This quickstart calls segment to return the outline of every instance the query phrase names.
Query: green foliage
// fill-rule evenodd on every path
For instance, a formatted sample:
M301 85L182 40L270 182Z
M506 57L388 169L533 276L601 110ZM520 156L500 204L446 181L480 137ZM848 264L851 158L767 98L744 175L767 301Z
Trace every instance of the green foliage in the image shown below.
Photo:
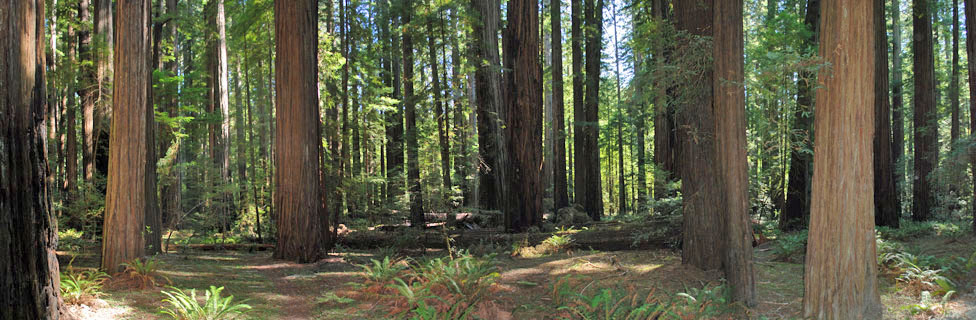
M159 274L161 263L154 257L149 257L147 258L138 258L126 263L121 264L125 267L123 272L124 276L136 283L137 287L141 288L154 287L158 286L162 283L170 284L171 282L168 278Z
M83 240L84 232L83 231L79 231L75 229L58 229L58 249L66 251L78 251L82 249L90 243L84 239Z
M543 243L551 248L553 252L557 252L565 250L569 248L573 245L574 241L571 234L566 234L554 233L548 238L543 241Z
M224 288L220 287L210 286L209 290L206 291L203 305L198 301L195 289L191 289L189 296L182 289L171 287L171 291L162 291L168 297L162 300L170 305L161 308L160 314L169 316L171 319L184 320L213 320L232 319L245 314L252 307L246 304L233 302L234 295L226 297L221 297L221 293Z
M941 310L943 315L945 314L946 306L953 293L949 293L945 295L938 302L933 298L931 293L927 291L923 291L920 295L920 299L918 303L911 304L903 307L900 309L908 311L912 316L923 315L933 316L938 313L937 311Z
M371 264L358 265L363 269L363 276L367 282L381 283L384 284L390 282L398 275L407 268L407 267L396 260L391 260L389 256L385 256L382 261L371 259Z
M557 309L568 312L571 316L562 318L581 319L652 319L660 315L667 310L667 305L661 303L654 298L654 290L642 295L631 288L625 289L618 288L612 289L599 289L594 295L588 295L577 293L573 290L560 290L559 294L563 296L562 300L569 302Z
M712 319L733 311L730 304L731 289L727 286L722 284L714 286L704 285L700 288L691 288L687 289L683 292L676 294L671 310L671 314L683 319L691 318L706 319Z
M394 283L386 286L395 290L397 296L406 300L407 309L403 312L409 312L417 319L467 319L487 296L491 287L500 276L493 262L494 255L477 258L463 251L456 257L435 258L427 261L412 264L405 280L399 277L393 278Z
M900 270L900 274L897 279L910 294L917 295L923 292L931 292L937 295L947 295L955 292L955 284L943 274L944 269L935 268L936 260L933 256L916 255L906 252L901 252L893 256L895 266Z
M67 272L61 273L60 287L62 296L66 304L83 304L104 294L101 290L103 284L110 278L107 274L103 272L95 270L76 271L69 265Z
M808 235L807 229L795 232L781 235L777 238L772 247L773 253L777 260L789 262L802 262L801 257L805 254Z

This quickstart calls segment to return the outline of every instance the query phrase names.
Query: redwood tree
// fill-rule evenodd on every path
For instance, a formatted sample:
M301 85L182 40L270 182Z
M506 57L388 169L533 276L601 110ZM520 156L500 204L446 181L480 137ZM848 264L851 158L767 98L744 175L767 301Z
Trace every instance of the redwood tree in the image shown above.
M44 36L44 0L5 0L0 2L0 51L0 275L0 319L59 319L61 311L59 267L55 252L57 240L57 224L47 193L45 177L47 170L42 119L46 111Z
M811 113L813 105L813 92L816 73L804 70L797 81L797 105L794 115L794 125L799 134L793 134L793 146L790 155L789 183L787 189L787 198L779 220L779 229L786 231L795 230L806 226L809 220L810 200L810 168L812 164L812 155L804 149L812 148L812 133L813 117ZM803 41L804 49L812 51L817 47L820 19L820 0L808 0L805 14L804 23L811 32Z
M151 3L147 0L120 0L118 4L117 24L119 35L114 45L116 54L114 69L119 71L114 74L112 127L110 139L108 181L106 195L101 268L109 272L122 272L122 264L145 255L144 241L146 212L152 208L151 199L147 198L150 175L148 161L152 117L148 114L150 81L151 77L149 66L149 16Z
M872 140L874 125L875 36L872 2L855 0L825 0L823 6L820 45L820 54L832 67L819 75L816 100L815 129L816 138L810 227L805 270L804 318L829 319L880 319L882 311L878 289L874 231L873 162Z
M510 194L505 202L504 211L506 229L517 232L525 230L531 226L540 225L542 218L542 196L545 188L542 184L540 166L542 159L542 76L539 61L539 17L538 0L513 0L508 3L508 24L504 34L504 61L506 69L513 70L505 73L506 143L508 150L507 166L512 170L506 177L506 189Z
M319 132L319 108L317 78L317 44L317 3L313 0L277 0L275 4L275 81L275 104L277 108L275 146L276 169L274 201L278 216L276 220L278 236L274 257L304 263L316 261L320 256L323 234L319 228L329 229L329 220L318 213L321 204L318 174L320 145Z
M418 133L416 113L416 99L413 86L414 76L414 49L410 27L413 10L412 0L403 0L402 22L405 27L402 38L403 49L404 107L406 139L408 191L410 200L410 221L413 226L422 227L426 225L423 209L423 198L420 177Z
M603 0L585 0L584 12L585 18L585 78L585 94L583 98L583 119L584 123L577 139L583 138L582 149L577 149L577 162L582 164L576 174L585 176L585 180L576 186L586 184L585 192L576 200L582 203L585 211L594 221L599 221L603 213L603 202L601 180L599 137L599 94L602 48L602 18Z
M933 42L930 1L925 0L913 0L913 11L912 18L913 22L914 80L914 122L913 133L915 141L915 154L913 182L913 195L912 216L915 221L927 220L934 201L929 180L929 176L933 171L938 160L938 134L936 105Z
M891 123L889 119L890 109L888 90L888 76L887 39L885 23L885 0L873 0L874 30L876 39L874 48L875 60L875 80L874 84L875 94L875 132L873 141L874 155L874 178L875 222L878 225L898 228L900 212L898 205L898 196L894 178L894 163L891 150Z
M552 58L552 105L554 122L552 124L554 132L553 153L553 197L555 210L569 205L567 180L566 153L565 112L563 80L562 46L561 11L561 0L551 0L550 12L551 16Z
M502 103L501 64L499 54L498 33L500 21L500 0L486 0L470 2L476 19L472 24L473 40L471 51L472 61L476 62L475 79L477 121L480 163L478 171L479 189L479 203L483 209L499 209L503 202L502 181L506 168L500 165L504 152L500 121L504 114Z
M976 26L976 3L972 0L965 0L965 20L967 33L966 42L967 57L976 57L976 39L971 32ZM976 90L970 89L970 136L976 135ZM969 77L968 80L969 88L976 88L976 59L969 58L967 64ZM972 184L976 189L976 156L970 155L970 160L973 171ZM973 222L972 231L976 235L976 206L973 207ZM976 192L973 196L974 203L976 201Z

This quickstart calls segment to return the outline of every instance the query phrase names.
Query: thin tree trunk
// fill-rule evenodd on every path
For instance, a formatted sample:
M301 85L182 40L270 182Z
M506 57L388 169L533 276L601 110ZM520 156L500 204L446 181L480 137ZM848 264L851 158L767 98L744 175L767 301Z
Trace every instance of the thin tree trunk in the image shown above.
M235 102L237 109L234 120L236 129L237 151L237 184L240 189L238 199L239 203L240 217L246 216L249 210L249 206L246 202L249 185L247 175L246 151L247 145L245 130L244 117L245 106L242 100L245 91L241 90L242 75L239 58L238 63L235 67L236 69L233 88L237 91L235 94Z
M892 72L892 145L893 159L896 164L896 172L895 177L896 183L896 187L900 188L904 183L905 171L905 166L898 166L897 164L902 162L905 155L904 109L904 98L902 64L902 43L900 9L899 0L892 0L892 10L891 14L892 18ZM901 205L899 202L897 210L901 211Z
M928 0L913 0L913 12L912 17L913 23L914 93L914 128L915 154L913 184L913 195L912 218L917 221L927 220L934 201L928 176L934 171L938 159L937 116L935 91L934 64L931 13Z
M552 69L553 121L554 140L553 145L553 188L554 210L569 206L567 178L566 147L565 116L563 69L563 56L561 18L562 20L561 0L552 0L551 7Z
M280 108L277 115L276 156L276 190L274 200L279 211L277 222L278 239L274 255L277 259L293 260L301 263L315 262L321 255L322 233L319 228L329 229L329 220L318 213L321 203L318 175L320 144L317 80L317 18L318 12L316 2L311 0L275 0L275 41L276 63L275 74L276 106Z
M623 118L621 92L621 74L620 63L621 59L618 41L617 10L615 2L611 0L611 10L614 32L614 46L616 75L616 89L617 119L617 147L619 174L618 178L619 190L619 207L618 214L622 214L627 212L627 197L625 181L624 161L623 132Z
M420 178L418 132L415 106L417 98L414 94L414 52L412 36L410 30L404 30L403 34L404 104L408 175L410 206L410 221L413 226L423 228L426 224L424 213L422 188ZM410 26L413 10L412 0L403 0L402 23L406 26Z
M883 311L878 290L873 211L875 207L873 194L872 145L875 109L874 73L875 63L875 27L871 1L825 0L823 4L820 54L832 66L830 73L822 72L817 82L824 88L817 91L815 123L816 138L810 230L806 258L804 299L803 304L804 318L829 319L881 319Z
M887 39L885 23L885 0L873 0L875 43L874 49L875 59L875 129L873 141L874 153L874 185L875 225L897 228L899 224L898 196L894 178L894 163L892 158L891 145L890 109L888 91L888 76Z
M593 187L589 182L585 166L588 160L584 160L586 147L584 147L585 141L584 126L586 122L584 99L584 93L583 54L583 0L570 0L571 6L571 31L573 92L574 130L573 148L574 176L574 197L575 202L585 207L587 190ZM599 188L595 188L597 193L602 192Z
M387 194L388 201L395 204L397 198L403 194L404 186L403 166L404 162L404 140L403 107L402 103L398 103L393 106L395 110L388 113L387 118L388 126L386 130L388 138L386 149L386 167L388 183ZM403 102L401 87L401 63L400 38L396 37L396 33L392 32L388 36L392 49L388 58L390 60L392 77L393 98ZM392 23L394 31L400 25L396 10L390 10Z
M0 0L0 70L0 132L0 183L0 223L5 231L0 233L0 273L5 274L0 279L0 316L6 319L59 319L63 312L59 286L60 281L58 260L55 252L57 241L57 220L52 211L45 178L47 166L44 150L45 139L43 118L46 111L45 98L44 1L34 0Z
M586 123L583 128L582 137L584 141L583 147L578 154L585 156L582 173L586 174L587 189L583 199L583 208L594 221L599 221L603 214L604 208L601 190L600 150L598 141L599 135L599 102L600 68L602 52L602 20L603 0L586 0L585 12L586 18L586 84L584 102L584 119Z
M146 252L144 236L147 212L151 209L153 199L148 199L150 181L149 162L151 116L147 114L147 108L150 104L149 90L151 81L149 64L150 52L150 0L131 1L121 0L118 7L117 25L120 30L114 51L119 53L113 68L127 71L114 74L112 132L110 142L108 183L105 204L105 218L103 236L101 268L111 273L122 271L122 264L143 256Z
M784 231L796 230L808 226L810 210L810 180L812 161L812 156L809 151L813 148L813 102L815 84L817 72L803 71L797 81L797 105L793 117L794 128L789 136L792 137L790 156L790 163L788 175L789 179L785 204L779 219L779 228ZM820 18L820 0L808 0L805 14L804 23L811 32L810 36L804 39L804 44L809 51L815 48L819 40Z
M77 88L77 94L81 99L82 103L83 129L83 169L86 182L91 183L95 173L95 158L97 150L97 126L99 122L96 106L101 79L97 75L90 64L82 63L79 72L80 83ZM111 60L107 61L103 60L101 56L93 56L91 31L82 28L77 32L78 38L78 47L79 61L95 61L99 64L112 64ZM78 11L79 19L83 25L91 21L89 9L90 0L81 0L78 4ZM96 27L101 23L95 23Z
M434 116L437 126L438 141L440 148L442 186L444 190L444 195L445 201L449 200L451 187L451 170L450 147L447 124L447 114L444 107L442 91L437 55L437 51L432 13L427 19L426 23L428 35L428 56L431 69ZM438 9L431 8L431 12Z

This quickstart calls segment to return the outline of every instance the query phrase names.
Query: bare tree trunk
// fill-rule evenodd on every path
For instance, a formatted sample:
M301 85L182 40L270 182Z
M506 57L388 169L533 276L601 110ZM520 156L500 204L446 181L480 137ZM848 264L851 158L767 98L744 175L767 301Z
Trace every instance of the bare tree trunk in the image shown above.
M718 99L713 99L713 109L716 113L715 122L717 155L720 179L723 183L726 203L726 238L727 244L723 264L725 274L732 288L733 300L742 302L747 306L756 306L756 299L752 242L753 236L749 211L749 192L745 105L743 56L744 52L743 25L743 1L716 1L713 13L714 37L714 59L715 75L712 87Z
M873 165L874 92L875 45L874 20L871 1L824 0L822 16L820 54L832 67L829 72L821 73L818 82L822 89L817 91L816 101L815 128L816 137L810 230L806 257L804 307L804 318L828 319L880 319L883 311L878 291L874 228Z
M898 167L897 164L902 161L905 155L904 108L904 99L901 44L902 44L900 8L899 0L892 0L892 30L892 91L892 144L893 160L896 164L896 174L895 173L896 186L899 190L904 183L905 171L905 166ZM900 213L901 210L901 202L897 206Z
M149 160L151 116L147 114L147 108L150 104L149 90L151 81L149 61L150 55L150 0L130 1L119 1L117 26L120 30L114 51L121 53L116 57L114 69L127 71L114 74L112 132L110 143L108 184L105 205L105 219L103 235L101 268L111 273L122 271L122 264L145 255L145 237L146 216L152 205L148 195L149 179L155 176L147 172Z
M582 173L586 175L587 190L583 198L583 208L594 221L599 221L603 214L604 208L602 195L600 161L600 152L598 140L599 136L599 102L600 68L602 52L602 20L603 0L585 0L586 32L586 84L584 102L584 120L586 124L582 129L583 147L578 154L584 156Z
M503 181L507 168L501 165L505 153L504 142L502 135L501 122L506 112L502 106L502 97L501 64L499 55L498 38L500 19L500 0L471 1L474 13L481 19L472 25L474 42L472 49L472 61L478 62L475 74L479 147L480 162L479 167L479 201L481 208L491 210L500 209L504 202Z
M319 130L319 113L317 85L317 6L314 0L275 0L275 30L276 66L275 70L277 118L276 152L275 207L279 210L277 222L278 238L274 255L278 259L293 260L302 263L315 262L321 255L320 249L322 242L320 228L329 229L329 220L320 215L319 162L320 143Z
M929 180L929 176L934 170L938 161L937 114L936 106L933 47L931 13L928 0L913 0L913 20L914 80L915 86L914 93L914 126L915 154L913 184L913 198L912 215L914 220L918 221L927 220L934 202Z
M552 64L553 124L554 135L553 150L553 190L554 210L569 206L567 175L565 116L563 69L563 56L561 18L562 18L561 5L562 0L553 0L550 7L551 12Z
M541 150L542 142L542 82L541 67L539 63L539 13L538 2L534 0L512 0L508 5L508 24L504 34L504 60L506 68L515 71L505 73L506 97L506 144L508 148L507 166L513 170L510 174L506 174L506 187L510 195L506 196L504 209L506 229L513 232L520 232L540 224L542 219L542 200L543 188L540 169L542 158Z
M414 94L414 51L412 37L410 30L404 30L403 35L403 62L405 122L408 174L408 179L410 203L410 221L413 226L423 228L426 223L424 213L422 188L420 178L418 132L415 106L417 98ZM402 23L408 27L411 23L411 17L413 10L412 0L403 0Z
M442 186L445 192L444 196L446 201L450 198L451 182L451 172L450 145L447 124L448 126L447 115L444 106L437 55L433 17L427 17L426 26L427 26L428 38L429 63L431 68L434 115L437 126L438 141L440 148ZM439 10L436 8L431 8L431 10Z
M585 155L585 132L584 128L586 121L584 101L584 79L583 67L584 63L583 54L583 0L570 0L571 8L571 30L573 93L573 99L574 123L573 128L575 133L573 141L574 183L574 202L584 206L588 189L594 188L590 184L585 166L588 161L583 159ZM602 192L599 187L596 192Z
M0 233L0 273L4 274L0 281L0 319L59 319L64 311L61 307L59 268L55 251L57 244L57 222L52 210L45 179L47 169L43 118L46 111L44 29L44 1L34 0L0 0L0 53L0 115L0 178L0 223L5 231Z
M220 185L230 184L230 163L229 159L230 149L230 127L227 50L225 25L226 19L223 0L216 0L209 3L211 6L213 23L216 28L211 44L210 61L210 100L208 106L208 112L219 114L220 124L210 124L209 135L210 156L217 171L216 178ZM222 192L217 195L216 204L213 209L219 224L218 229L222 231L228 230L232 219L233 205L230 194Z
M976 36L973 36L970 30L976 30L976 3L972 0L964 0L965 10L966 28L967 32L966 43L967 57L976 57ZM970 139L976 138L976 90L970 89ZM969 88L976 88L976 59L969 58L967 63ZM972 183L975 191L976 189L976 153L970 151L969 158L973 172ZM973 208L973 219L972 232L976 235L976 205ZM976 203L976 192L973 193L973 202Z
M898 228L899 224L900 212L898 206L898 196L894 178L894 164L891 149L891 135L890 108L888 92L888 78L887 39L885 23L885 0L873 0L875 43L874 49L875 59L875 131L873 140L874 154L874 185L875 219L876 225Z
M170 223L182 215L181 196L182 176L177 168L179 164L180 144L176 137L177 128L171 128L167 130L162 130L162 137L161 152L164 156L168 155L172 157L169 173L161 188L161 206L162 222L164 226L170 226ZM176 59L179 53L179 46L177 34L177 26L174 20L168 22L168 30L165 35L172 43L173 50L171 55L175 58L164 63L163 69L167 72L170 77L178 74ZM180 116L179 105L179 99L177 93L177 83L167 88L169 97L163 101L165 111L173 118ZM177 0L166 0L166 13L171 14L177 14Z

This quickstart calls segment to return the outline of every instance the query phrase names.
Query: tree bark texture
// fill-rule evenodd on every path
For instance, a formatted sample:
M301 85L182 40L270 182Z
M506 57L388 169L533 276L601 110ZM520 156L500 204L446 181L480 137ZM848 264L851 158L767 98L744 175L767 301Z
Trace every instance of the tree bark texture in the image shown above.
M727 279L732 288L733 300L742 302L748 306L756 306L755 281L753 267L753 235L751 226L750 214L746 126L746 118L744 82L744 74L743 1L716 1L713 13L714 37L714 61L715 75L712 86L717 98L713 100L712 108L715 113L716 144L719 175L725 189L726 232L727 250L724 256L723 268Z
M503 203L502 178L506 169L500 165L505 153L502 135L501 121L504 117L505 112L502 107L501 63L499 53L498 33L500 21L500 0L471 1L475 15L479 18L472 25L473 32L472 61L477 62L475 74L476 108L480 158L479 169L479 202L482 209L493 210L500 209Z
M209 69L210 67L208 112L216 116L219 122L209 124L209 141L210 155L217 175L211 175L210 179L216 179L216 185L225 185L230 183L230 131L228 71L226 32L226 18L223 0L215 0L207 4L212 6L212 22L215 28L210 44ZM233 217L231 208L233 204L230 195L225 193L219 193L216 197L212 212L217 218L218 230L227 230Z
M902 40L900 10L899 0L892 0L891 4L892 8L891 16L893 21L900 22L892 24L892 69L891 73L892 83L892 148L893 158L896 164L902 161L905 155L904 102L904 91L902 67ZM897 186L904 184L904 167L896 167L895 181ZM899 202L899 211L902 205Z
M407 166L408 190L410 201L410 221L413 226L424 227L426 223L424 214L423 197L420 177L418 133L416 114L416 99L414 91L414 49L412 35L411 17L413 10L412 0L403 0L402 22L405 27L403 34L403 51L404 105L407 157Z
M586 121L584 99L584 79L583 67L584 63L583 56L583 25L584 21L583 10L583 0L570 0L571 10L572 83L573 101L573 128L575 133L573 141L574 183L574 202L584 206L587 190L593 187L588 184L588 177L586 173L584 159L587 155L581 155L586 148L584 146L585 142L584 127ZM598 192L603 192L597 187Z
M554 210L569 206L567 178L566 147L565 116L565 107L564 98L562 30L561 25L561 0L552 0L550 8L551 12L552 62L552 75L553 117L554 121L552 124L554 132L553 151L553 190Z
M320 215L319 162L320 143L319 132L319 112L317 78L317 5L315 0L275 0L275 71L276 87L275 103L277 110L275 151L276 163L275 178L276 190L274 200L278 213L277 220L278 240L273 257L305 263L318 261L322 242L320 228L329 229L329 219Z
M585 0L586 59L585 63L586 75L586 82L583 111L585 124L582 128L583 148L576 154L582 158L582 169L580 173L585 175L586 192L582 195L584 211L595 221L600 221L604 211L602 194L601 179L599 139L599 94L602 47L602 18L603 0Z
M145 231L147 211L151 209L153 199L148 199L149 155L151 116L147 115L147 108L150 104L148 93L151 79L149 61L150 56L149 27L151 2L146 0L121 0L118 4L117 24L119 36L115 44L114 69L121 71L114 74L113 99L112 134L110 138L108 183L106 193L101 268L110 273L122 272L122 264L145 255Z
M810 229L807 248L805 273L804 318L817 319L881 319L882 308L878 291L874 228L873 165L872 143L875 121L875 78L875 42L873 6L872 1L838 0L824 0L820 33L820 55L833 67L819 74L816 101L815 128L816 139Z
M57 244L57 224L48 196L45 177L48 170L44 150L45 139L43 119L46 112L44 34L44 1L36 0L0 0L0 319L59 319L62 311L59 284L59 267L55 251Z
M506 144L509 148L507 154L507 165L512 171L506 175L508 196L504 208L506 230L520 232L540 224L542 219L542 196L545 190L541 180L542 150L542 76L539 61L539 9L537 0L512 0L508 5L508 22L504 39L505 66L508 71L504 72L506 88Z
M965 19L967 33L966 42L967 57L976 57L976 39L969 30L976 30L976 2L973 0L964 0L965 10ZM970 127L971 137L976 131L976 90L970 89ZM968 80L969 88L976 88L976 59L969 58L967 66L968 72ZM976 188L976 153L970 151L969 160L973 171L972 184ZM972 232L976 235L976 205L973 208L973 219ZM976 193L973 193L973 200L976 201Z

